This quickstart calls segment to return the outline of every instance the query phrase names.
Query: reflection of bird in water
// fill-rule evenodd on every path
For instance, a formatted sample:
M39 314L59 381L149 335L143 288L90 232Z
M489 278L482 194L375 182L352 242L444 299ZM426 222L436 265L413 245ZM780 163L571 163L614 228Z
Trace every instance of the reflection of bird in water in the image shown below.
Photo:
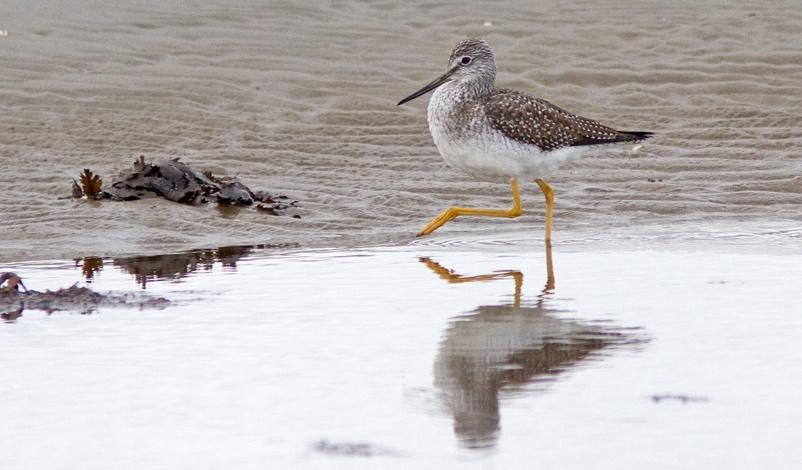
M461 276L450 271L429 259L420 260L442 278L453 283L485 281L507 277L515 280L515 297L511 304L479 307L452 320L444 335L434 367L435 385L443 392L445 401L453 413L455 434L466 447L489 447L494 445L500 428L499 395L502 390L509 389L540 380L556 380L560 373L576 365L593 353L613 344L621 344L627 340L622 334L560 318L544 305L544 299L553 287L553 274L550 261L550 253L547 253L549 272L545 290L534 307L521 307L520 302L523 274L517 271L506 271L477 276Z

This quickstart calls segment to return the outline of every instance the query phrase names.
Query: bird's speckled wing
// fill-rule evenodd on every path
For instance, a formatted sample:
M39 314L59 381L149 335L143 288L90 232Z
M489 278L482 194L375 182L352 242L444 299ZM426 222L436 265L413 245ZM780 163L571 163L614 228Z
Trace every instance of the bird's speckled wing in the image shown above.
M491 125L510 139L539 147L542 151L549 151L567 147L593 145L642 140L650 135L650 133L633 133L621 132L603 125L595 121L572 114L544 100L511 90L499 89L487 96L482 104Z

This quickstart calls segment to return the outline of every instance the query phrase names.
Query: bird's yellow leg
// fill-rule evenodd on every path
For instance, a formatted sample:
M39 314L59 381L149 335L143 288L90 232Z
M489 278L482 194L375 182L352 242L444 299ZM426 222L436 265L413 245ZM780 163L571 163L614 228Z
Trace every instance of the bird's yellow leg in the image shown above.
M417 236L428 235L449 221L459 216L469 215L474 216L480 216L501 217L514 218L520 216L523 212L521 203L518 182L516 177L511 180L511 185L513 200L513 205L509 210L501 209L486 209L458 207L451 207L442 212L419 232Z
M536 179L535 181L538 185L544 194L546 203L545 226L545 240L550 246L551 238L551 231L553 216L553 212L554 190L542 179Z

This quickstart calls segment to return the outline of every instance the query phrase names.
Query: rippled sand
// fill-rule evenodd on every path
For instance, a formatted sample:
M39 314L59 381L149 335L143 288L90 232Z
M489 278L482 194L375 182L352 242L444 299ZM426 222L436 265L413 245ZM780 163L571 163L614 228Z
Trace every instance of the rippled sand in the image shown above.
M724 227L731 233L766 231L799 241L802 216L802 13L797 2L672 2L671 6L636 2L495 2L493 8L471 1L452 5L385 2L211 2L98 2L83 0L49 3L13 0L0 6L0 61L0 163L0 260L69 257L90 254L141 253L169 249L241 243L298 243L305 247L407 242L435 214L449 204L507 206L507 185L476 182L444 166L425 127L425 99L397 108L396 101L442 71L453 43L467 36L484 36L496 50L500 86L517 88L544 97L568 109L623 129L656 131L657 135L635 157L606 156L584 159L550 180L557 192L555 241L592 238L608 232L703 236ZM268 216L249 210L220 212L216 207L189 207L158 200L123 203L60 200L82 168L89 167L109 179L141 153L149 158L180 157L197 168L240 177L249 186L283 193L302 202L301 220ZM512 221L463 219L446 227L427 243L445 242L478 233L491 241L516 231L537 242L542 232L542 202L534 184L528 184L524 198L527 215Z

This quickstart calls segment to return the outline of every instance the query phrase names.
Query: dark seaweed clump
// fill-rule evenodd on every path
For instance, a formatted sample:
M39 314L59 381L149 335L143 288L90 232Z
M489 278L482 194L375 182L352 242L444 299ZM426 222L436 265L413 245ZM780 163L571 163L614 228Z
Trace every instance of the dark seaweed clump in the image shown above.
M86 197L94 199L109 199L119 201L129 201L152 197L161 197L174 202L196 205L213 202L224 205L249 206L256 204L256 208L263 212L273 215L283 215L286 210L296 206L299 202L282 195L273 195L265 191L253 191L234 177L218 177L209 172L200 173L178 159L161 160L154 163L147 163L141 155L131 169L125 171L109 186L101 189L102 181L87 168L81 175L81 186L73 181L72 196L75 198ZM293 215L296 219L301 216Z

